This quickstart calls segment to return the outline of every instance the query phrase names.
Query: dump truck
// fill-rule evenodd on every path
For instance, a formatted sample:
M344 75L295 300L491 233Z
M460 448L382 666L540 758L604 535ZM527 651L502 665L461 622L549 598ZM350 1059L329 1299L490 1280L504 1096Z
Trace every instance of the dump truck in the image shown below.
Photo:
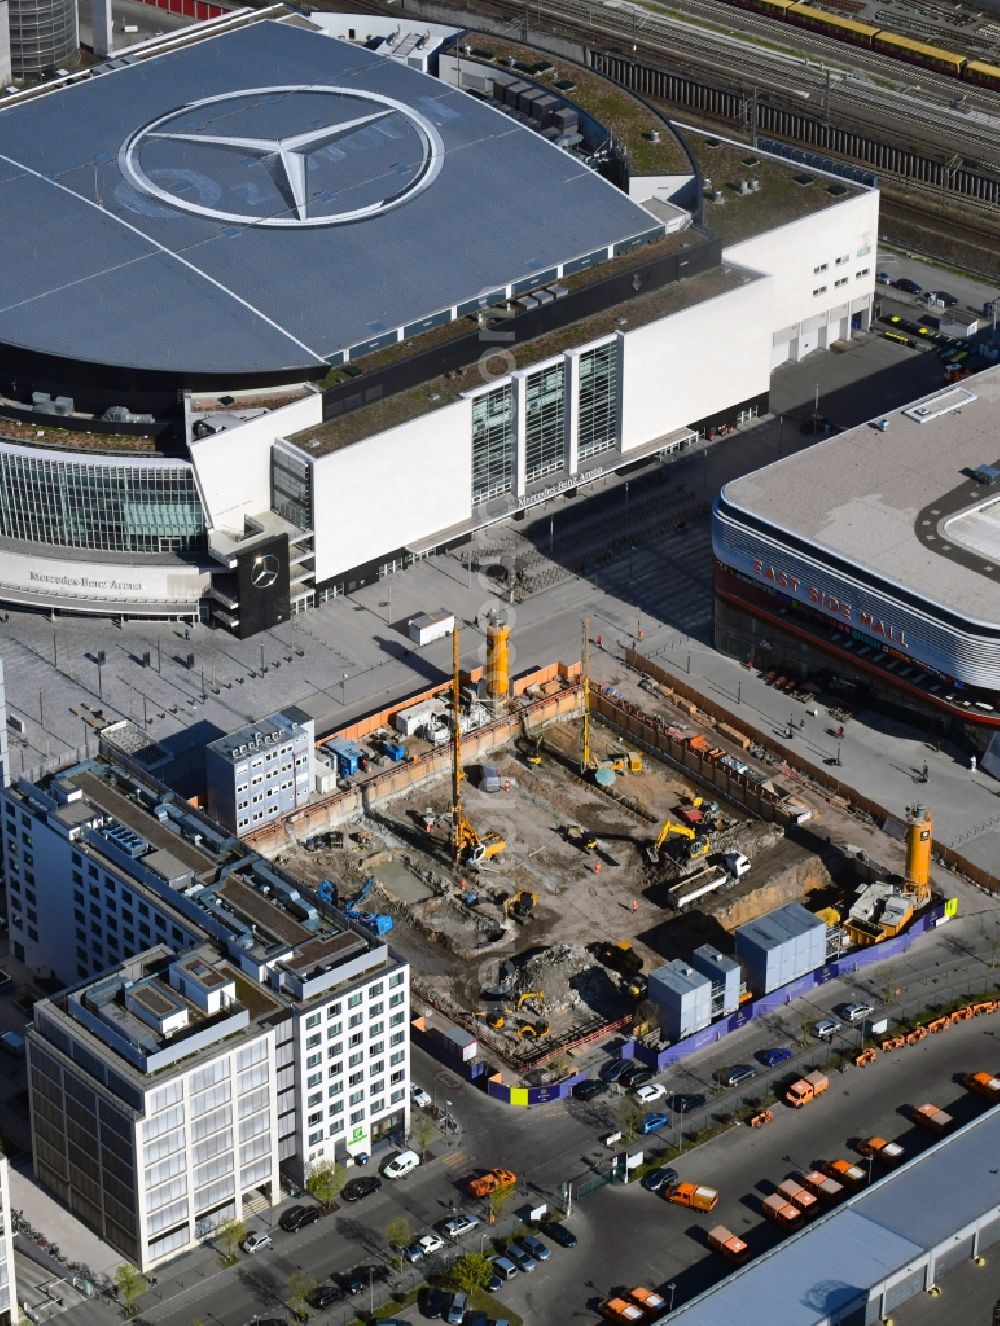
M777 1194L789 1201L806 1215L815 1214L818 1209L818 1200L815 1194L809 1191L796 1179L786 1179L777 1185Z
M505 1169L496 1168L490 1170L484 1174L470 1180L467 1186L471 1196L479 1198L485 1197L497 1191L515 1186L516 1182L516 1175L512 1172Z
M953 1123L952 1117L932 1104L926 1103L914 1109L912 1117L915 1123L938 1135L942 1135L949 1130Z
M730 1261L736 1263L743 1261L747 1256L749 1251L747 1243L723 1226L718 1226L709 1231L707 1238L708 1245L710 1249L721 1254L725 1258Z
M785 1097L786 1102L794 1108L800 1108L813 1100L828 1089L829 1081L826 1075L817 1071L808 1074L792 1083L786 1092Z
M837 1158L821 1167L830 1177L851 1187L859 1187L865 1182L866 1176L865 1171L862 1167L843 1158Z
M1000 1101L1000 1078L986 1072L978 1072L963 1076L963 1086L969 1091L985 1097L993 1102Z
M713 1210L717 1204L719 1199L718 1191L713 1188L688 1182L683 1182L663 1190L664 1197L670 1202L698 1210L707 1212Z
M775 1194L764 1199L762 1206L763 1211L766 1216L781 1227L790 1230L797 1228L803 1218L801 1210L779 1195Z
M643 1322L645 1315L643 1310L636 1304L619 1297L612 1297L601 1302L598 1309L601 1316L607 1321L615 1323Z
M843 1184L816 1169L804 1175L803 1182L806 1187L822 1199L829 1201L837 1200L843 1195L844 1189Z
M861 1155L874 1157L887 1165L896 1165L902 1160L905 1154L904 1148L898 1143L887 1140L879 1136L873 1136L862 1140L857 1144L857 1149Z
M637 1287L629 1290L629 1299L638 1305L648 1318L654 1318L667 1309L667 1301L663 1296L652 1290L642 1287Z

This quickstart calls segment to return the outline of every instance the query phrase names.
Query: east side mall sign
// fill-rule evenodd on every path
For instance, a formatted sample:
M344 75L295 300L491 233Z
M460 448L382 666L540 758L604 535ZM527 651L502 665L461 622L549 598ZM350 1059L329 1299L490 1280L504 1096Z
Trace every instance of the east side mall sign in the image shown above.
M761 580L807 601L819 609L850 624L860 630L879 637L899 647L908 648L908 642L903 630L865 611L856 608L846 600L836 597L817 587L804 584L800 579L778 568L765 564L761 559L753 559L753 573Z

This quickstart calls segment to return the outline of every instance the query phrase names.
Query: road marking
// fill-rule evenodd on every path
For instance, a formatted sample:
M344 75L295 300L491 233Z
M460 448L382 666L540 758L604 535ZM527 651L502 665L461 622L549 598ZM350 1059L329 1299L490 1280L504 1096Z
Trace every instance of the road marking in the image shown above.
M460 1150L443 1158L442 1165L448 1168L457 1168L465 1163L467 1159L465 1151Z

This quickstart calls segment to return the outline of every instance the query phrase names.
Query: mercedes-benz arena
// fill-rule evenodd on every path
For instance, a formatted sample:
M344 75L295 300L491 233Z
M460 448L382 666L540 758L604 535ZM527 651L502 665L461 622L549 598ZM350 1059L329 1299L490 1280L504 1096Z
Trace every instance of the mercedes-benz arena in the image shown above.
M1000 725L1000 501L997 420L1000 409L1000 369L992 369L727 484L717 501L713 519L717 647L762 669L800 679L811 676L840 694L919 715L937 727L955 725L985 742Z

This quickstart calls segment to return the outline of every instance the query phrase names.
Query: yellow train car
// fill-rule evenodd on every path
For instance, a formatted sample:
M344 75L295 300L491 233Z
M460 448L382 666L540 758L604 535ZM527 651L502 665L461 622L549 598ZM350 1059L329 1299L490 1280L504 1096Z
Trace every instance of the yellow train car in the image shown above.
M966 65L964 77L967 81L995 89L1000 91L1000 67L976 60L969 60Z
M838 39L871 48L874 39L881 31L878 27L817 9L807 4L795 2L791 4L787 11L787 18L794 23L820 31Z
M739 7L752 10L776 18L785 19L789 8L795 0L729 0L730 3L735 3Z
M967 58L963 55L884 31L879 31L873 41L873 48L895 57L907 60L913 63L944 72L956 77L961 77L967 63Z

